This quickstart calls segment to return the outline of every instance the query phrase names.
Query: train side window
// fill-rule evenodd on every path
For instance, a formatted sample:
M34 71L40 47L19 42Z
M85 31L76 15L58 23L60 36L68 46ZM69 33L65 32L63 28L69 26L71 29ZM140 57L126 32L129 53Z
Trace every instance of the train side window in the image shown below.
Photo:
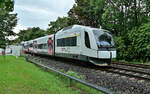
M77 37L76 36L71 38L70 39L70 43L71 45L69 46L77 46Z
M38 47L40 49L42 49L42 44L39 44Z
M88 33L86 31L85 33L85 44L87 48L92 48L90 46L90 42Z
M67 38L57 39L57 47L71 46L77 46L77 37L76 36L74 37Z
M33 47L32 43L31 45L30 43L29 47Z
M62 46L62 39L57 39L57 45L58 47Z
M71 45L70 42L70 38L66 38L66 46L70 46Z

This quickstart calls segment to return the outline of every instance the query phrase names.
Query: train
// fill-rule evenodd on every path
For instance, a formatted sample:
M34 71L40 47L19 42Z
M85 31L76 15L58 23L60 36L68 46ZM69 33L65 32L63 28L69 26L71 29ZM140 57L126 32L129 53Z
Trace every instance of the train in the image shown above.
M109 31L104 29L94 28L88 26L76 25L71 25L73 26L66 27L60 30L55 34L53 34L42 37L28 41L22 42L24 52L32 53L35 54L46 55L55 57L59 57L78 60L89 62L92 63L97 66L107 66L111 64L111 62L112 58L116 58L116 50L114 41L112 33Z

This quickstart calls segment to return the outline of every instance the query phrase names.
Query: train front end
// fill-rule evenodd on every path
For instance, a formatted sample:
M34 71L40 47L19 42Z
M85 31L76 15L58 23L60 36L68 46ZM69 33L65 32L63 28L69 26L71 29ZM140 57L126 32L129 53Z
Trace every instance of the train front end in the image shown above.
M96 64L94 65L103 66L107 66L111 64L111 62L112 58L116 58L116 49L114 44L114 40L112 35L111 32L110 32L106 30L101 29L99 30L94 30L92 31L94 36L97 48L97 58L94 58L90 57L89 60L90 62Z

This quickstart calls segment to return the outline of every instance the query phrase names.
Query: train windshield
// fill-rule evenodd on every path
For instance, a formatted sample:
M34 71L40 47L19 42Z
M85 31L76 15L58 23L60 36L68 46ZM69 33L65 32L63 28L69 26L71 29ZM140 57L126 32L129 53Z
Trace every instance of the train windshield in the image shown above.
M93 31L96 41L98 48L105 47L114 47L114 43L113 38L110 32L106 30L93 30Z

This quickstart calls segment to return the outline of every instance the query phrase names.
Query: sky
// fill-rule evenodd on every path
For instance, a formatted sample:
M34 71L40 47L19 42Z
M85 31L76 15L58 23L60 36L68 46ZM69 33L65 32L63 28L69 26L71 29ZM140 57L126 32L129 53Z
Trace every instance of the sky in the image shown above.
M14 12L12 13L16 13L18 14L17 18L18 16L18 21L17 25L14 29L13 31L17 33L21 30L24 29L26 29L30 27L40 27L42 29L47 29L48 27L48 23L49 25L50 21L54 21L59 17L67 16L67 12L72 8L74 3L75 3L74 0L14 0L15 2L14 8Z

